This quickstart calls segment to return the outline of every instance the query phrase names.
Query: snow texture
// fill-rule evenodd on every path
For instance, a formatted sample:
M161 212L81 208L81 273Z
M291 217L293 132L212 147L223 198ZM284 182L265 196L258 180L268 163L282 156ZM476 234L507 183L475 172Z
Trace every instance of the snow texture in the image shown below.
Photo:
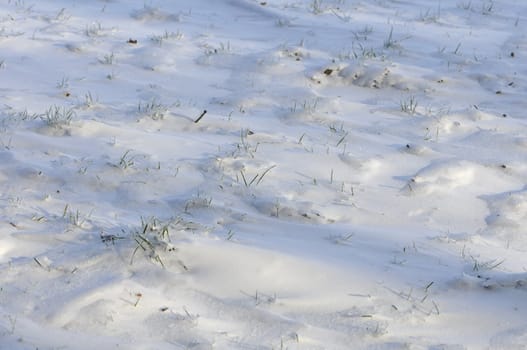
M527 112L527 2L512 0L359 0L136 0L50 1L0 0L0 350L47 349L196 349L366 349L398 350L527 349Z

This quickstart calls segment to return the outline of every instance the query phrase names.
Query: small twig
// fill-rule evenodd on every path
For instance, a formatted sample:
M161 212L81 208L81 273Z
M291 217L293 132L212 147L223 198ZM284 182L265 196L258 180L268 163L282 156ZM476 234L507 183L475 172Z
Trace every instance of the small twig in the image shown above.
M371 295L369 294L362 294L352 293L348 293L348 296L357 297L358 297L369 298L367 299L371 298Z
M428 290L434 283L434 281L430 282L425 288L425 292L428 292Z
M188 317L192 319L193 317L184 305L183 309L185 313L187 316Z
M34 261L42 268L45 268L36 257L34 257Z
M137 306L142 297L142 293L137 293L135 294L136 300L134 304L134 307L138 307Z
M346 132L338 142L336 145L337 148L343 141L344 141L347 136L348 136L349 132Z
M207 112L207 110L204 110L200 116L194 121L194 123L198 123L205 115Z

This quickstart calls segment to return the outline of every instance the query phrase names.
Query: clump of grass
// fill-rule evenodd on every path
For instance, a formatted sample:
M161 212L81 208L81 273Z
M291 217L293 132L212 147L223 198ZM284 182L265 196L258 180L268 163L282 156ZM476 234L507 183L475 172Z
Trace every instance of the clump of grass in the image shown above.
M97 37L101 37L106 35L107 29L103 28L100 22L96 22L86 26L84 33L86 36L92 38Z
M101 63L107 65L113 65L115 62L115 55L112 51L110 54L105 54L103 58L99 60L100 62Z
M147 116L154 120L162 120L168 112L169 108L165 105L159 102L154 97L150 102L144 103L139 102L137 110L139 114Z
M364 59L371 59L375 58L380 55L373 48L369 48L364 46L360 43L354 43L353 46L353 57L357 59L361 58Z
M179 40L183 39L184 36L179 30L175 32L170 32L166 30L165 31L162 35L153 35L151 38L152 41L156 43L161 47L164 41L175 40Z
M98 103L98 97L93 97L93 96L90 91L89 92L85 94L85 99L84 106L87 108L91 108L95 107Z
M185 203L184 211L186 214L190 214L190 209L193 209L208 208L212 206L212 197L203 196L203 194L202 193L198 191L197 195L190 199Z
M494 8L494 2L491 0L489 0L482 4L482 14L485 15L489 15L493 12Z
M493 270L500 266L500 265L504 263L505 260L499 260L495 259L483 262L471 256L471 258L473 261L473 265L472 270L476 272L479 271L488 271Z
M254 185L255 186L259 185L263 179L270 171L276 167L276 165L274 165L269 167L262 172L261 173L257 173L254 177L247 179L243 170L240 170L241 179L243 180L244 186L248 188Z
M205 56L209 57L214 55L223 54L228 54L232 52L232 48L229 40L226 42L220 42L218 46L212 46L208 44L204 45L205 50L204 52Z
M472 1L470 0L469 1L458 3L457 7L462 9L465 10L471 10L472 8Z
M424 12L421 11L420 14L419 19L424 22L437 22L441 17L441 4L439 1L437 8L435 12L430 9L428 9Z
M392 26L389 33L387 38L384 41L383 45L385 49L400 49L401 47L401 42L404 40L409 39L409 36L401 38L402 39L397 40L394 38L393 31L393 26Z
M310 5L310 9L312 13L316 15L320 14L324 12L323 5L323 0L313 0Z
M161 257L160 252L163 251L175 251L176 249L171 243L169 229L171 225L171 222L163 223L155 217L145 218L141 217L141 224L140 228L132 233L132 237L137 245L132 254L130 264L133 264L134 258L138 251L142 251L144 255L160 265L164 268L166 267ZM182 266L186 269L185 265L181 263Z
M76 112L73 108L69 108L56 106L50 106L46 112L40 115L40 117L48 126L53 127L59 127L70 125L72 119L76 116Z
M62 81L57 82L56 86L60 89L65 89L69 87L69 79L68 77L64 77L60 80Z
M290 108L290 113L295 113L298 111L306 112L307 113L312 114L316 112L318 107L319 99L318 98L314 98L310 100L305 100L301 103L300 103L294 99L293 104Z
M258 142L254 145L249 142L248 136L255 134L251 130L247 129L241 129L240 134L240 141L235 145L235 149L230 156L236 157L242 154L247 154L250 158L254 158L254 155L258 150L260 143Z
M138 156L131 154L132 150L127 150L121 157L117 166L122 169L125 170L131 167L135 164L135 158Z
M26 108L22 111L18 111L14 110L12 106L5 105L7 109L6 115L0 120L0 128L5 129L9 123L17 123L21 121L29 121L41 118L44 114L30 113Z
M392 26L389 33L388 37L385 39L384 44L383 44L386 49L395 47L397 43L393 38L393 26Z
M400 105L401 111L409 114L414 115L416 112L416 108L417 110L418 103L415 97L413 96L412 96L406 100L404 100L400 101Z
M132 252L130 258L130 263L132 266L138 255L147 259L163 268L167 267L166 263L168 259L177 249L172 242L171 232L186 232L204 228L196 223L179 218L172 218L165 220L161 220L154 216L142 217L140 225L130 230L121 229L119 234L100 232L100 241L107 246L114 245L118 242L128 243L125 242L132 242ZM183 261L170 259L172 262L176 262L183 270L188 271L188 267Z
M74 210L70 209L69 205L67 204L64 209L62 217L67 220L70 224L77 227L82 228L91 215L91 212L86 215L82 214L79 210Z

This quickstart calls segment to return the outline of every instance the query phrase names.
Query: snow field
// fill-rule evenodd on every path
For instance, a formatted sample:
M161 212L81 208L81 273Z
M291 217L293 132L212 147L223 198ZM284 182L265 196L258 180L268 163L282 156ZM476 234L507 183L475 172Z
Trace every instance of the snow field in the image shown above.
M0 349L369 349L524 349L527 337L525 287L527 136L525 113L527 40L523 27L527 18L527 6L515 1L418 1L287 0L101 1L0 1L0 184Z

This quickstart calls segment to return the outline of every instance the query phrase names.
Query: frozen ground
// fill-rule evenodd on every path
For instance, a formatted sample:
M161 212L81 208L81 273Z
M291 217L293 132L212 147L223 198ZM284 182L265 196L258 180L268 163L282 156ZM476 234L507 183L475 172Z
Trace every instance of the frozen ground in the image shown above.
M527 339L527 114L527 3L513 0L306 0L50 1L0 0L0 216L0 349L432 349L526 349Z

